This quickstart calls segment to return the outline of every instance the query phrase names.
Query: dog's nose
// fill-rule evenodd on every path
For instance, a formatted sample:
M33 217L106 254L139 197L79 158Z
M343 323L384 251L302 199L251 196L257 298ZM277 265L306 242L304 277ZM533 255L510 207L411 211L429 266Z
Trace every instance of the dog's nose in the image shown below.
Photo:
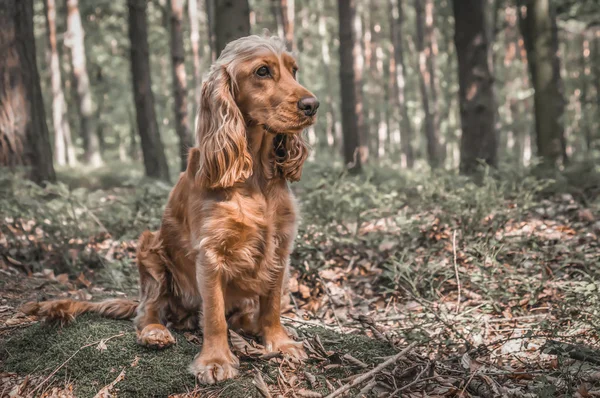
M315 97L311 96L309 97L305 97L301 98L298 102L298 108L302 111L303 111L306 116L314 116L317 112L317 110L319 106L319 102Z

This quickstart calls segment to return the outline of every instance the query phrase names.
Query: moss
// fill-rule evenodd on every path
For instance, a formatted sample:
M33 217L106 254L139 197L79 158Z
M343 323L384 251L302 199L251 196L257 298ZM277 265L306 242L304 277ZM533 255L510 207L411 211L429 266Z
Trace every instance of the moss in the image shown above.
M187 368L198 349L181 335L177 335L177 345L167 350L158 351L145 348L136 344L134 331L130 322L107 320L95 317L85 316L69 326L63 327L44 325L35 325L6 341L2 348L2 355L5 359L5 370L25 374L49 374L63 363L81 347L123 332L124 336L111 339L106 344L107 350L98 350L96 344L80 350L55 376L55 380L63 380L67 379L75 381L77 395L83 397L92 396L100 389L114 380L121 370L125 368L125 379L117 384L120 397L141 397L166 396L170 393L181 392L194 388L195 382L194 377L187 373ZM137 356L137 365L132 367Z
M134 331L131 322L102 319L96 316L83 316L72 324L64 327L40 324L34 325L5 341L0 348L0 357L4 362L5 370L22 374L48 375L66 361L69 361L53 376L55 381L72 380L78 397L91 397L100 389L114 380L121 370L125 369L125 379L117 384L119 397L161 397L192 390L195 386L195 378L187 372L187 367L199 350L198 346L188 342L182 334L175 333L177 346L160 351L145 348L136 344ZM318 334L325 348L338 354L338 358L347 353L368 363L380 363L380 357L391 355L395 351L388 345L361 335L340 335L321 328L310 328L299 331L308 338ZM270 384L277 379L277 366L269 363L243 360L240 371L241 377L215 387L222 392L221 396L233 397L250 397L259 396L252 383L255 367L261 370ZM320 362L310 361L300 370L310 372L319 378L319 392L326 393L324 377L342 378L351 374L352 369L346 366L326 371ZM85 348L80 347L120 334L124 335L110 339L105 350L97 350L97 343ZM137 364L132 366L137 357Z

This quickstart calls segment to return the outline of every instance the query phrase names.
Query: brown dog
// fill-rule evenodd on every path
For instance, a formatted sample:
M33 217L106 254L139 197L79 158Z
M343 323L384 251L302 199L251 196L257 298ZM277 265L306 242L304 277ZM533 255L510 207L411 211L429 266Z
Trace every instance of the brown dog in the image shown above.
M190 150L187 168L170 194L160 231L143 233L139 241L137 259L140 276L141 294L140 303L120 299L96 303L63 300L26 304L24 312L56 319L68 320L83 312L91 311L115 318L134 318L140 344L162 348L175 342L166 325L186 329L195 329L202 318L204 340L202 350L189 368L201 382L210 384L236 376L239 362L228 346L227 317L231 328L262 335L266 350L281 352L301 359L307 357L301 345L289 337L280 322L280 306L287 280L289 257L296 231L297 213L295 201L286 181L299 180L308 151L300 132L315 122L318 103L314 95L296 81L297 64L279 39L250 36L231 42L212 67L202 88L202 101L197 124L198 146Z

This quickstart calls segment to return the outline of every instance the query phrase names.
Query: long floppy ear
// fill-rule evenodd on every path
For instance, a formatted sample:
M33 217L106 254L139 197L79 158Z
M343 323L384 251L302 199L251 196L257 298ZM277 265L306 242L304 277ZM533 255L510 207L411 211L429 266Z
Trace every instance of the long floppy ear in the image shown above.
M309 148L302 134L278 134L275 138L275 165L282 173L285 179L294 182L300 180L304 163L309 153Z
M247 148L246 129L243 117L233 98L231 77L222 65L211 72L207 81L203 84L197 131L200 153L196 175L196 182L203 188L214 189L232 187L235 183L245 181L252 173L252 159Z

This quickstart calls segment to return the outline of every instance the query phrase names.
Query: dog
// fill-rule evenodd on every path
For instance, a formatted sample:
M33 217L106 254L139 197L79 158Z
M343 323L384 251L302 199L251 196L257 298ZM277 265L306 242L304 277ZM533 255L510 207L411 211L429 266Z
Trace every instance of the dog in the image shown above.
M297 63L280 39L273 37L248 36L229 43L211 68L203 84L201 102L197 122L197 146L189 150L187 166L170 194L159 232L145 231L140 237L137 250L137 263L140 279L140 302L116 299L96 303L64 300L25 304L24 313L62 321L70 320L84 312L96 312L108 317L124 319L134 318L138 343L162 349L176 342L167 325L176 329L194 329L201 325L204 339L201 351L189 368L201 383L212 384L238 375L239 361L228 346L228 328L261 336L266 349L302 360L307 356L301 344L289 337L280 320L281 302L286 298L290 256L298 222L297 204L287 182L300 180L308 148L301 131L315 123L319 103L315 96L296 81Z

